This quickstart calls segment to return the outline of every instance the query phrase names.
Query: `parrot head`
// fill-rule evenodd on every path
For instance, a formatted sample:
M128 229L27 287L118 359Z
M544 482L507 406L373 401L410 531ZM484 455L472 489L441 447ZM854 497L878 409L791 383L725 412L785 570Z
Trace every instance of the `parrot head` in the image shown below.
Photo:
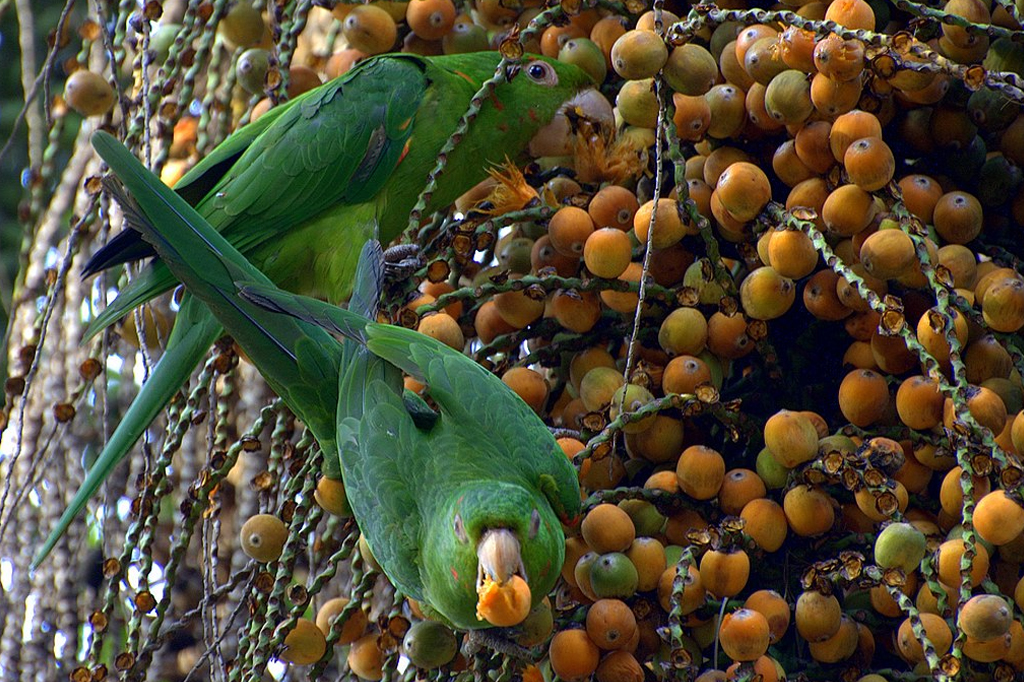
M486 586L506 586L515 580L529 587L530 607L539 602L553 587L563 563L565 541L560 522L543 495L518 485L493 481L467 483L442 511L444 519L427 525L431 529L424 547L422 573L426 602L457 627L464 629L484 628L503 624L489 622L478 617L478 606Z
M560 121L554 134L561 136L566 114L583 109L593 111L595 101L603 101L610 123L612 115L611 107L595 88L595 83L588 74L576 66L538 55L526 54L519 64L507 66L504 78L494 86L489 97L482 102L475 126L489 132L478 139L463 140L471 146L476 143L486 145L476 152L489 156L494 154L496 147L505 155L510 150L523 150L543 129L550 128L554 120ZM502 57L496 52L481 52L433 58L436 64L464 78L475 90L494 76Z

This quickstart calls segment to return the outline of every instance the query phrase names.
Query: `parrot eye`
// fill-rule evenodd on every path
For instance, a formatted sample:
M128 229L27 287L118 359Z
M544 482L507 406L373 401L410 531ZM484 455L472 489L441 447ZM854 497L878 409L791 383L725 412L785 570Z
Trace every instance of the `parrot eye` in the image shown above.
M531 541L537 536L541 521L538 509L534 509L531 514L530 524L528 537Z
M468 543L468 537L465 530L463 522L460 515L456 514L454 518L453 529L455 535L460 542L464 543Z
M534 61L526 67L525 72L530 79L540 84L551 86L557 85L558 81L558 77L552 66L546 62L538 61Z

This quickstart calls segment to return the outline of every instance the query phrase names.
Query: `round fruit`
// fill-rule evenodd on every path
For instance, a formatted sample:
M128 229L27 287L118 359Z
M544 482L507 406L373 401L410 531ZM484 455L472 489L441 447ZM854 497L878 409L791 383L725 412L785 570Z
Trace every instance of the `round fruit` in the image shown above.
M605 656L601 661L594 675L597 682L644 682L644 669L637 660L633 653L625 650L616 650Z
M794 533L803 537L812 537L824 534L830 530L835 520L835 513L832 505L832 501L828 494L817 488L799 485L786 493L783 500L783 508L790 527Z
M689 226L683 221L680 215L678 203L674 199L662 198L657 200L656 209L654 200L649 201L640 207L634 215L633 224L635 234L641 244L649 244L657 249L667 248L679 242L690 230ZM652 231L652 212L654 216Z
M676 92L688 96L701 96L708 92L716 83L719 75L717 62L712 54L705 48L695 43L686 43L672 49L664 66L663 75L666 83Z
M750 558L744 551L709 550L701 557L699 569L701 577L701 582L705 589L714 596L718 598L732 597L741 592L748 582L750 571Z
M865 0L834 0L827 8L824 17L825 21L833 21L840 25L852 30L863 29L871 31L875 29L876 19L871 5Z
M730 164L719 177L715 189L724 208L737 220L744 222L752 220L760 213L771 198L771 188L767 175L757 166L752 163L740 161Z
M783 277L795 280L810 275L818 264L818 253L812 241L804 232L797 230L781 230L768 233L772 235L768 248L769 264Z
M263 94L265 86L265 80L269 67L269 51L259 48L251 48L240 55L236 65L236 75L240 85L251 94Z
M798 633L806 640L810 642L816 642L823 641L836 634L841 624L842 610L838 600L832 595L826 595L814 590L802 592L796 603L794 618Z
M982 305L983 316L986 323L992 330L999 332L1016 333L1024 326L1024 281L1015 277L1007 277L992 284L986 291Z
M348 665L352 672L358 677L365 680L380 680L383 676L384 653L380 645L380 635L372 633L360 638L351 645L347 658Z
M795 302L796 288L792 280L783 276L770 266L763 266L754 270L744 278L740 286L740 294L741 304L745 313L752 318L760 320L771 320L783 316Z
M638 582L637 591L644 592L656 589L659 580L667 565L664 547L659 540L649 537L638 537L631 545L626 554L637 570L638 576Z
M960 608L957 622L960 628L970 637L980 641L988 641L1004 635L1008 632L1013 621L1013 616L1011 607L1003 597L991 594L983 594L972 597Z
M549 396L549 386L543 376L535 370L525 367L512 367L502 375L502 381L528 405L536 414L541 414Z
M718 451L704 445L695 445L687 448L682 452L677 463L676 472L681 490L692 498L699 500L706 500L711 499L717 495L723 483L725 475L725 462L722 456Z
M867 271L880 280L896 279L907 272L917 261L914 243L908 234L899 229L882 229L867 236L860 248L859 257ZM857 148L855 143L850 149Z
M814 112L814 107L810 97L810 81L808 75L798 70L790 69L775 76L767 86L765 101L767 112L778 122L788 126L803 123Z
M849 184L838 187L829 194L822 207L821 217L828 232L841 237L849 237L857 234L864 230L871 222L877 213L877 206L872 195L854 184Z
M259 11L253 7L251 3L243 1L234 3L218 24L217 29L223 37L238 47L246 48L254 46L262 40L266 31L266 27Z
M614 598L625 599L630 597L636 592L639 582L639 575L635 566L623 552L611 552L597 557L590 567L590 584L594 595L599 598Z
M577 207L567 206L558 210L549 222L548 233L553 247L560 253L565 256L578 259L583 256L585 243L594 230L594 225L587 211Z
M1024 509L1016 499L1012 498L1003 490L995 490L985 495L976 504L973 517L974 528L983 539L995 545L1005 545L1020 537L1024 530Z
M671 356L696 355L703 351L707 341L707 322L703 314L696 308L684 307L675 309L665 318L660 327L658 335L659 344L663 350Z
M923 533L912 525L904 522L898 522L887 525L878 535L875 542L874 551L875 563L882 568L900 568L906 573L910 573L917 569L926 552L926 539Z
M808 417L800 413L787 410L780 410L765 422L764 432L765 444L779 463L788 468L792 468L815 458L818 453L818 434L813 424Z
M296 622L294 627L284 638L284 649L280 655L281 660L297 665L309 665L316 662L322 658L326 652L326 640L324 634L313 621L300 617Z
M944 398L937 382L933 379L919 375L906 378L902 381L896 395L896 408L901 421L909 428L917 430L928 430L942 423L942 417Z
M356 605L349 613L348 617L342 625L338 643L342 645L350 644L361 637L364 633L368 624L368 617L364 611ZM319 609L316 616L316 626L327 636L336 620L351 601L345 597L338 597L327 601Z
M635 635L637 628L637 621L630 607L624 602L618 599L600 599L590 606L587 612L586 621L586 631L591 640L600 648L606 651L620 649L628 645Z
M938 551L937 563L939 580L948 585L960 585L960 572L961 558L965 552L965 541L960 538L954 538L941 544ZM975 554L969 576L969 582L972 587L977 586L987 575L990 563L989 554L982 544L975 543Z
M581 37L565 40L557 55L558 61L575 65L590 75L596 83L603 83L607 75L607 66L605 56L598 45L590 39Z
M73 72L65 84L64 99L70 107L84 116L95 116L105 114L113 108L117 101L117 96L113 88L107 80L99 74L88 70L83 69Z
M935 230L947 243L960 244L965 244L973 240L981 233L983 222L983 209L977 198L971 194L961 191L953 191L945 194L936 203L933 214L933 219Z
M921 613L919 617L927 638L937 653L941 657L948 651L953 639L952 632L944 619L937 615L930 613ZM899 627L896 638L897 645L901 654L912 663L917 663L924 660L923 644L914 635L910 619L906 618Z
M243 525L240 532L241 545L244 552L251 558L264 563L274 561L280 557L285 543L288 537L288 529L284 522L278 517L270 514L258 514L248 519Z
M856 426L866 427L880 420L888 410L889 400L888 384L883 376L871 370L854 370L846 375L840 385L838 396L840 409L845 417Z
M668 60L668 50L664 41L656 32L634 29L626 32L616 40L611 50L611 62L614 69L623 79L636 80L655 77Z
M596 276L611 279L616 278L624 272L632 258L632 245L627 233L615 227L605 227L596 230L585 240L583 252L583 259L589 271Z
M785 513L782 507L773 500L761 497L750 501L744 506L739 515L746 523L744 530L763 551L774 552L779 550L785 542L789 527Z
M348 13L343 21L343 33L350 46L370 55L380 54L388 51L394 46L397 39L397 28L394 20L388 12L376 5L358 5Z
M597 229L612 227L627 232L633 225L633 217L639 208L639 204L634 193L623 187L616 185L607 185L595 194L588 205L587 209L594 224Z
M585 630L579 629L557 631L552 639L548 651L548 658L553 672L561 678L568 680L573 680L588 677L596 670L600 659L600 650L587 634Z
M402 643L402 651L414 666L426 670L437 668L450 662L456 655L458 648L458 641L453 631L447 626L439 622L430 620L422 620L413 624L406 633Z
M457 12L453 0L411 0L408 5L405 17L410 29L417 35L426 40L438 40L445 36L454 25Z
M465 344L465 337L457 321L445 312L438 312L426 315L420 318L417 328L418 332L437 340L453 349L461 351Z
M766 653L770 642L770 630L768 621L762 613L751 609L743 608L725 615L719 629L719 640L724 652L735 661L753 661Z
M633 521L625 511L613 504L603 503L592 508L583 519L580 530L584 540L593 551L602 554L613 552L623 552L629 548L635 537L635 529Z

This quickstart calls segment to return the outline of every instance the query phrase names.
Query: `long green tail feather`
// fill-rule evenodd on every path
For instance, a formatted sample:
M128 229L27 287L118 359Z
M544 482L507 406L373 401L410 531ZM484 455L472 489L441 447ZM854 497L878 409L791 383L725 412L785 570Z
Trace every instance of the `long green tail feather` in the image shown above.
M311 428L323 447L334 455L337 378L341 352L339 343L321 328L284 316L277 316L239 297L235 282L266 285L271 282L222 238L197 212L142 165L120 142L102 131L93 136L94 146L135 199L122 198L128 223L143 232L163 260L196 298L189 296L178 315L185 333L172 335L164 355L73 500L35 558L34 567L43 560L114 467L123 459L138 437L180 387L219 334L222 323L246 351L274 389ZM216 319L205 306L216 309Z
M131 404L90 470L78 491L37 554L32 564L33 569L44 559L116 467L124 459L145 430L185 382L192 369L198 364L221 332L220 324L204 310L194 324L188 325L185 334L173 334L164 354L154 368L149 378ZM187 301L179 314L188 316Z

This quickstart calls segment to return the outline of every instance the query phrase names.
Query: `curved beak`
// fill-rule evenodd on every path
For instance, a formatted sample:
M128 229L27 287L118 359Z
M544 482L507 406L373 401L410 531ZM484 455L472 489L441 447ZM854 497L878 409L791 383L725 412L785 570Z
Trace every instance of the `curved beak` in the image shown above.
M477 544L478 568L477 587L479 591L484 585L486 579L496 583L500 586L506 584L517 572L522 578L526 579L525 567L522 560L519 541L511 530L504 528L488 529Z
M614 116L612 107L605 96L594 88L588 88L579 92L563 104L550 122L536 133L529 145L529 152L532 157L551 156L563 156L570 153L570 138L575 130L570 119L585 118L604 126L614 128Z

